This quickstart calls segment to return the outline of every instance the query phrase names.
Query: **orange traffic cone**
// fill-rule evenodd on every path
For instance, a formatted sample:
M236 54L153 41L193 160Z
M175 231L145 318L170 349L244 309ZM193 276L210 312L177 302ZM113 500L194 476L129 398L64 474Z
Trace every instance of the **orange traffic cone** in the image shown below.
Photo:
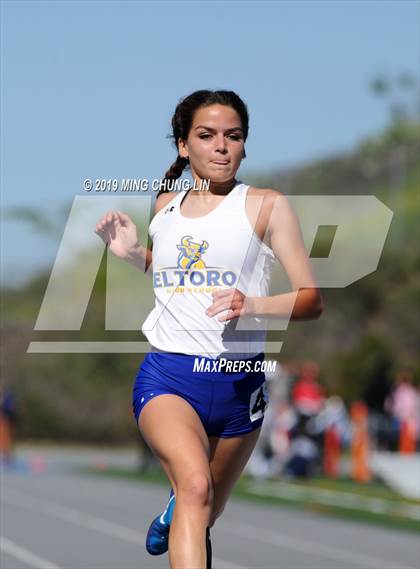
M325 436L324 459L324 472L326 476L334 479L338 477L340 468L340 453L341 447L339 434L335 426L333 425L326 429Z
M369 438L368 435L368 411L366 405L360 401L356 401L351 406L352 429L351 458L351 476L354 481L362 483L368 482L371 478L371 475L368 466Z
M411 454L415 453L416 449L416 441L414 425L408 420L404 420L401 424L400 430L399 441L399 449L400 453L407 454Z
M0 454L6 461L10 460L12 449L12 435L10 426L10 422L0 413Z

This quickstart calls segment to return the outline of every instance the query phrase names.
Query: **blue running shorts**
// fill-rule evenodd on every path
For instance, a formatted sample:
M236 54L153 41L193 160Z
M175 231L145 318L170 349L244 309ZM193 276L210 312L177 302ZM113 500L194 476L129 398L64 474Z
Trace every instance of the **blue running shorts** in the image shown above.
M168 352L152 351L147 354L137 373L133 387L133 413L137 423L140 414L145 405L153 398L162 394L175 394L186 400L197 412L208 435L227 438L242 435L252 431L261 426L268 401L268 393L264 372L256 371L264 360L264 353L245 360L235 360L230 369L223 358L213 359L205 357Z

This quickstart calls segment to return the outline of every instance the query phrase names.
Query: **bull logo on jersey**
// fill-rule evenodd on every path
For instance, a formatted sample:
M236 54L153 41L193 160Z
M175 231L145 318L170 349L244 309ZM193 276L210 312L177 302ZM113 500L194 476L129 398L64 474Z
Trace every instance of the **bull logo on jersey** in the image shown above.
M202 292L208 288L207 292L211 292L212 288L227 287L234 287L238 278L235 272L224 267L208 267L201 257L209 247L209 243L204 240L202 242L194 241L191 235L182 237L180 244L175 245L179 251L176 266L164 267L153 272L153 285L155 289L162 288L166 288L168 292L184 292L188 289L190 292L194 286L194 292ZM196 291L196 287L203 287Z
M203 241L200 243L193 241L191 236L184 236L181 240L181 244L177 245L177 248L180 252L177 261L177 267L184 269L204 269L207 267L201 257L204 252L208 249L209 245L207 241Z

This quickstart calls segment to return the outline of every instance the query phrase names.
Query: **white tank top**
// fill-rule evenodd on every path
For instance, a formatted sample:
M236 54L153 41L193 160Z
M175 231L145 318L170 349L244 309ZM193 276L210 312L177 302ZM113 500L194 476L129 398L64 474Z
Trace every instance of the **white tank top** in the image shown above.
M236 287L248 296L268 296L271 270L275 257L270 248L260 240L254 232L247 216L245 206L248 186L239 181L225 198L209 214L195 218L188 218L181 214L180 205L187 192L182 191L155 215L150 224L149 233L153 243L153 284L155 296L155 306L143 324L142 331L154 349L215 358L221 355L230 359L247 358L264 351L266 332L266 320L255 317L249 317L220 322L217 315L210 317L204 313L213 302L212 291Z

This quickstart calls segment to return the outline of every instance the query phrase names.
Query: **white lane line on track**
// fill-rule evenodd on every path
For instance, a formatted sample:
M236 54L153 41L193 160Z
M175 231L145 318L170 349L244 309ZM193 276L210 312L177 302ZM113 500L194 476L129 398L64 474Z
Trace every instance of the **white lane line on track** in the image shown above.
M17 492L3 486L3 490L2 501L11 505L20 507L57 518L67 522L99 532L104 534L142 547L146 538L145 534L115 523L100 517L94 516L78 510L64 506L57 502L44 499L40 499L24 492ZM213 557L214 564L221 569L246 569L245 567L217 557ZM42 569L46 569L42 565Z
M312 541L295 538L281 532L267 529L261 529L253 526L240 523L235 520L229 522L226 520L220 520L216 523L225 531L231 533L247 540L257 540L267 544L309 554L312 558L315 554L336 561L350 563L359 567L377 569L381 566L381 569L413 569L409 567L401 565L396 562L377 557L366 554L355 553L344 549L318 543Z
M17 544L4 536L0 536L0 550L14 558L24 563L34 569L60 569L59 566L33 553Z

